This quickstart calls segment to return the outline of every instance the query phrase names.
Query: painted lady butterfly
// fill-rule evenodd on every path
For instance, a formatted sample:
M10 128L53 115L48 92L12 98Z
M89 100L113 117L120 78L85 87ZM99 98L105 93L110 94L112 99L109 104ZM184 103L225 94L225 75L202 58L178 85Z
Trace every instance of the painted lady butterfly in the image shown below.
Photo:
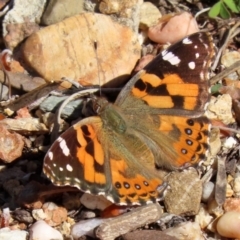
M81 120L66 131L56 140L46 155L43 170L46 175L56 185L62 186L67 185L74 186L85 192L98 195L105 195L108 200L120 205L144 204L157 201L162 197L166 184L159 177L155 165L171 170L182 168L195 165L205 158L208 147L209 120L203 115L210 97L209 90L209 69L214 52L214 47L211 36L207 33L195 33L173 45L161 53L149 64L129 81L118 96L116 102L112 104L101 98L93 99L94 109L98 115Z

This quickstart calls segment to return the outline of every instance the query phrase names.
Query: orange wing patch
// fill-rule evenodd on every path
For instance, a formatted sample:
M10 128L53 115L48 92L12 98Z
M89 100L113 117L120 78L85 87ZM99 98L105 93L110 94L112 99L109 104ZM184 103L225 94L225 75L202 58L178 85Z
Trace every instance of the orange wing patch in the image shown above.
M178 157L172 164L176 167L181 167L190 165L194 165L196 163L205 158L205 153L208 148L208 143L209 123L208 119L205 117L194 118L190 118L178 116L159 116L160 122L160 126L158 130L167 134L170 138L177 139L173 143L173 148L176 152ZM178 131L175 131L177 127Z
M194 110L197 104L197 100L199 96L199 85L194 83L184 83L180 76L176 74L166 74L163 79L159 78L158 76L154 74L145 73L141 75L141 77L135 84L133 90L132 88L132 93L134 97L140 98L148 105L155 108L169 109L177 106L187 110Z
M140 174L136 174L136 173L132 175L128 173L128 167L125 160L120 160L110 159L111 166L112 180L112 184L115 189L115 197L114 201L119 201L118 204L144 204L150 201L154 202L162 198L162 193L164 188L163 186L163 182L161 179L153 177L149 179Z
M94 125L89 124L83 125L82 125L80 129L79 127L75 129L77 134L77 139L80 146L77 150L76 152L78 161L80 162L84 169L83 168L84 174L84 179L90 183L105 184L106 184L106 177L104 173L100 168L104 168L104 152L102 146L97 137L97 134L95 128L94 130Z

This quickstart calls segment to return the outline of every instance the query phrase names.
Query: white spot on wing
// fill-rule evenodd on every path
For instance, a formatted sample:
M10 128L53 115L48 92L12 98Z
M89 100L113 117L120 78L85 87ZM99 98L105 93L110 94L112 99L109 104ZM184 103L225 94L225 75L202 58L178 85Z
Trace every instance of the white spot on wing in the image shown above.
M52 160L53 160L53 152L50 151L48 154L49 159Z
M78 178L74 178L74 181L78 183L80 183L80 180Z
M106 197L109 201L114 202L114 199L110 196L106 196ZM121 203L121 205L128 205L125 203Z
M188 64L189 68L193 70L194 68L195 70L195 62L189 62Z
M98 195L103 196L107 195L106 194L105 192L99 192Z
M56 175L52 170L51 175L50 177L48 174L48 178L52 179L54 182L54 179L52 178L56 177Z
M181 60L171 52L169 52L165 51L165 56L164 54L163 56L164 52L163 54L162 52L163 58L163 60L168 61L171 65L175 65L179 64Z
M61 167L58 168L60 169L58 170L63 171L63 168Z
M66 168L69 172L72 172L73 170L72 166L68 164L67 163Z
M62 138L61 137L60 146L61 150L62 148L63 153L65 156L69 156L70 151L67 145L65 140Z
M167 54L167 50L163 50L161 53L163 57Z
M183 44L192 44L192 42L189 38L185 38L182 40Z
M200 54L199 56L199 53L196 53L195 56L197 58L199 58Z
M209 46L207 44L203 43L204 46L207 50Z

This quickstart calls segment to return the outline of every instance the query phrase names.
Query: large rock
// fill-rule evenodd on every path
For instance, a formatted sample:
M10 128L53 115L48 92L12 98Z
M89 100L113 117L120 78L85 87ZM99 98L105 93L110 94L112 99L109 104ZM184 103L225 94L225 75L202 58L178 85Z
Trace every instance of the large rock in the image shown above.
M58 80L64 77L70 78L83 84L104 84L113 79L124 80L128 78L140 55L140 46L134 33L127 27L114 22L110 17L104 15L91 13L85 13L68 18L57 24L46 27L30 36L27 40L23 48L23 54L26 61L34 70L47 80Z

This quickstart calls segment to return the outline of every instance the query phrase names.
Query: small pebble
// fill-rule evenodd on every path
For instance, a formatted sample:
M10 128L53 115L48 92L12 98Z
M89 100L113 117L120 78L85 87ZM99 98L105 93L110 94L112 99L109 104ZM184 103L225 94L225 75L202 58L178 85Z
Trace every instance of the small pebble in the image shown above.
M195 217L195 222L196 222L200 225L201 229L203 229L207 227L213 220L214 219L213 216L210 215L205 205L201 204L201 206L199 212Z
M23 137L19 134L15 132L12 132L8 131L8 127L4 124L4 121L9 121L9 119L4 119L2 120L1 121L0 130L1 134L0 143L0 159L8 163L9 163L15 160L21 156L22 154L23 149L24 145Z
M94 237L94 235L93 230L107 219L102 219L94 218L96 219L92 219L81 221L79 222L74 225L73 226L71 231L71 235L72 235L74 239L79 239L81 236L86 235Z
M221 62L226 68L229 67L236 62L240 60L240 53L237 51L230 51L232 52L228 52L224 54L223 55L221 59ZM240 70L236 71L239 73L237 74L240 74Z
M219 206L214 198L212 198L208 203L207 205L208 209L208 213L213 215L217 217L220 217L223 213L223 209L220 207Z
M237 143L236 139L232 137L227 138L223 143L223 146L228 149L232 149Z
M27 1L15 0L11 7L11 9L4 15L4 19L2 23L3 24L2 29L5 43L8 48L12 49L16 47L24 38L28 36L35 31L39 29L38 23L39 23L42 14L47 0L32 0L31 2Z
M233 211L225 213L221 216L217 223L217 230L220 235L224 237L231 238L235 238L239 239L240 237L240 212Z
M31 212L26 211L28 210L22 209L17 209L13 212L12 213L14 217L14 219L15 219L20 222L23 222L28 224L33 223L33 218L30 213Z
M186 36L194 33L199 31L198 25L197 25L196 21L192 15L186 12L173 16L171 16L166 21L166 19L161 21L161 18L158 24L149 28L148 33L148 37L153 41L162 44L171 43L171 44L175 43L180 40Z
M49 226L45 221L41 220L38 221L32 225L29 232L30 232L30 236L29 240L53 240L51 239L58 240L63 240L63 237L61 233L55 229Z
M46 214L44 213L43 209L33 209L32 211L32 215L34 219L39 220L44 220L46 218Z
M84 11L83 4L84 6L84 1L80 0L67 0L69 1L61 0L50 0L48 3L41 20L42 24L47 25L49 25L54 24L63 20L68 17L70 17L80 13Z
M52 202L47 202L43 204L42 208L44 212L46 215L45 221L51 226L55 226L59 225L63 222L66 221L67 217L67 210L63 207L61 207Z
M142 1L134 0L103 0L105 1L100 1L99 7L99 11L104 14L108 15L111 14L115 14L120 17L129 18L133 17L133 13L136 13L136 9L138 9L141 2Z
M1 94L0 95L0 100L7 100L8 96L8 87L4 85L1 83L0 84L0 90Z
M166 209L168 213L172 213L177 215L186 216L195 215L199 212L201 198L202 194L202 183L200 180L196 171L192 169L190 169L180 172L172 172L169 176L167 180L168 181L169 189L166 190L165 195L164 202ZM181 199L181 201L178 200Z
M180 224L175 227L170 228L162 232L168 235L176 237L179 240L204 240L204 238L200 227L198 223L194 222L185 222Z
M103 210L113 204L109 201L103 196L96 196L91 194L85 193L84 193L80 199L80 201L83 205L89 209L93 210L96 209Z
M143 2L140 7L140 23L139 28L143 30L144 30L152 26L157 24L159 20L162 16L159 10L153 3L149 2Z
M235 196L239 197L240 195L240 176L238 176L234 178L233 185L233 189Z
M226 213L227 212L232 212L230 211L239 212L240 214L240 199L238 198L228 198L224 203L223 207Z
M210 119L218 120L222 122L227 125L235 122L235 119L233 118L232 111L232 99L229 94L222 94L217 97L218 98L212 97L208 105L206 113L207 117Z
M0 231L0 239L3 240L26 240L28 235L29 234L25 231L19 230L11 230L11 229L7 227L5 228L1 228ZM48 239L43 239L46 240ZM39 238L38 240L40 240Z
M203 184L202 200L203 202L207 202L212 195L213 193L214 187L214 183L212 182L207 182Z

